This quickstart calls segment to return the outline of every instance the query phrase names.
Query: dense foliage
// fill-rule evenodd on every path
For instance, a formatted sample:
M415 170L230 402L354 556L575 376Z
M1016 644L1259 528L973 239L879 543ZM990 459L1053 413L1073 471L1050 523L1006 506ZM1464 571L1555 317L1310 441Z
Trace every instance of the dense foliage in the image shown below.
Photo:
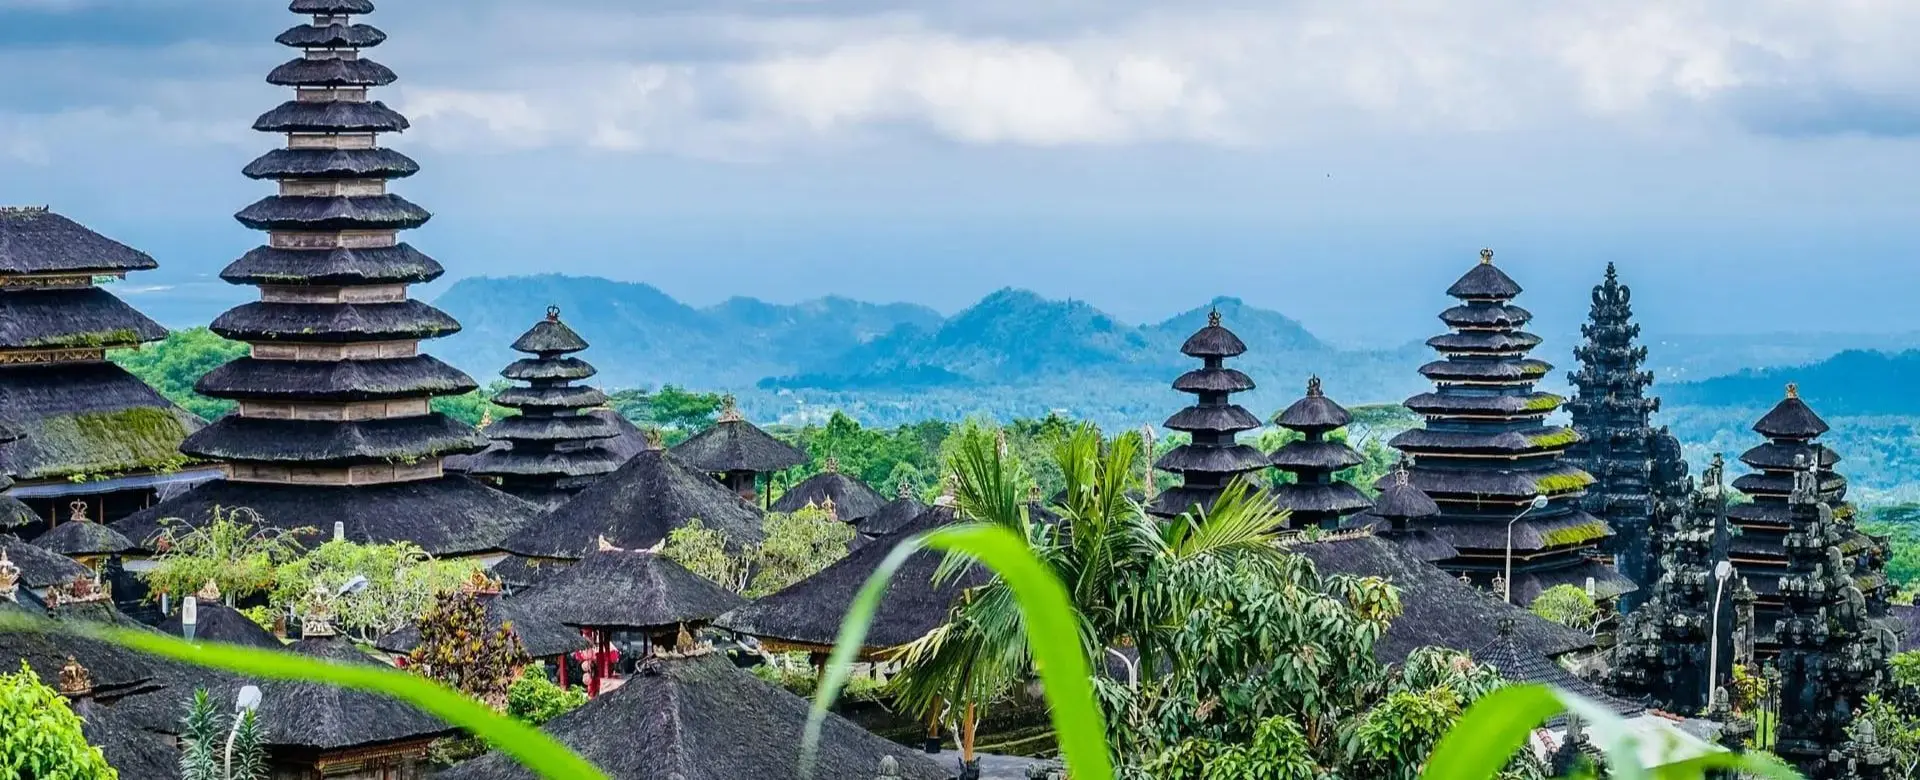
M437 560L412 543L362 544L333 539L284 564L275 571L269 602L276 607L292 606L317 589L334 594L354 578L365 578L365 586L340 595L334 602L334 625L367 642L409 625L429 610L438 595L458 589L480 566L473 560Z
M66 699L53 689L43 684L23 661L19 673L0 674L0 777L34 780L117 780L119 774L108 765L100 750L88 744L82 732L82 723L69 707Z
M476 594L460 590L441 593L430 609L417 621L421 639L409 658L409 669L475 698L500 711L508 709L510 687L532 661L510 623L494 628L489 625L484 604Z
M225 363L246 355L249 349L245 343L225 339L203 327L172 331L165 340L138 349L116 350L110 354L110 359L150 385L175 404L205 419L212 420L234 409L234 402L204 397L195 392L195 385L206 373Z
M139 574L155 596L166 594L178 598L194 593L211 581L230 599L239 599L273 590L282 566L298 559L305 551L296 533L267 527L257 513L248 508L215 508L211 520L199 527L180 519L164 520L162 530L152 542L156 553L151 568Z
M730 545L718 529L709 528L696 519L670 532L662 553L691 571L736 592L755 598L776 592L815 573L844 557L855 531L822 509L806 508L793 513L767 513L761 524L766 538L758 544Z
M1531 611L1540 617L1578 631L1590 634L1597 630L1604 616L1598 606L1582 587L1562 583L1543 591L1530 606Z
M583 705L588 701L588 694L579 686L563 688L529 667L507 687L507 714L532 725L542 725Z

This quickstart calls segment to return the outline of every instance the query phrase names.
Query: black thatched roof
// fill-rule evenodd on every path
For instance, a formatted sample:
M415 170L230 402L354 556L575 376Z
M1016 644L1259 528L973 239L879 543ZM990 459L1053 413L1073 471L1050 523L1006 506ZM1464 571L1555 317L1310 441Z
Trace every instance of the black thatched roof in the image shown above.
M857 524L880 510L888 502L885 497L861 481L835 470L826 470L794 486L773 503L771 511L791 513L809 506L824 506L828 499L832 501L837 519Z
M765 473L781 470L809 462L806 453L773 437L736 414L723 414L721 421L672 448L672 454L687 464L708 473L720 473L742 471Z
M1212 432L1235 433L1261 427L1259 419L1239 405L1196 405L1183 408L1166 420L1164 424L1168 429L1185 432Z
M166 329L98 286L82 288L0 293L0 348L23 349L71 349L127 347L166 338Z
M1155 467L1163 471L1232 474L1260 469L1268 465L1267 457L1250 445L1240 444L1225 447L1184 444L1170 451L1155 462Z
M60 364L40 364L0 368L0 418L23 435L20 440L0 447L0 469L22 479L58 479L80 474L105 474L130 472L178 466L180 442L205 423L174 405L146 384L110 361Z
M10 631L0 632L0 656L13 672L23 660L46 685L56 686L60 669L71 656L90 672L97 697L110 698L156 688L164 682L167 672L164 664L133 651L82 637L52 632ZM11 603L0 600L0 609L12 608Z
M366 14L371 13L376 9L372 0L292 0L288 9L295 13L332 16Z
M438 278L445 273L442 265L404 242L391 247L361 248L337 248L322 250L289 250L262 246L248 252L221 272L221 278L229 283L259 285L298 282L313 284L336 284L425 283Z
M3 492L0 492L0 532L37 524L42 520L24 503ZM11 480L0 472L0 491L3 491L11 484Z
M197 392L210 397L234 400L334 401L347 402L462 394L478 388L468 375L428 354L410 357L370 360L314 361L263 360L244 356L220 366L203 376L196 385Z
M1529 358L1504 358L1491 360L1440 360L1423 365L1419 370L1425 378L1443 382L1512 382L1532 379L1536 380L1551 372L1553 366L1545 361Z
M566 625L636 631L707 622L745 603L739 596L691 572L661 554L646 551L597 550L509 600L524 612L532 612Z
M1639 590L1638 585L1609 565L1591 559L1580 559L1574 565L1549 568L1530 568L1524 571L1516 569L1511 587L1512 594L1517 603L1531 603L1542 593L1555 586L1568 585L1584 590L1591 580L1595 601L1604 601Z
M1405 404L1411 411L1428 416L1477 416L1507 418L1527 416L1546 416L1561 404L1560 397L1546 392L1530 392L1526 393L1491 395L1458 395L1443 393L1425 393L1408 398Z
M358 196L267 196L235 214L236 220L255 230L305 230L309 231L407 229L419 227L431 219L431 213L396 194ZM364 105L350 103L302 104L303 105Z
M1431 517L1441 513L1438 504L1416 485L1412 483L1409 473L1401 467L1380 484L1380 491L1369 514L1385 520L1411 520Z
M56 554L71 557L118 555L133 551L137 546L121 534L99 523L88 520L74 520L62 523L51 530L35 538L34 545Z
M1336 481L1329 484L1291 483L1270 485L1267 491L1273 498L1277 507L1299 513L1348 515L1369 508L1373 503L1363 492L1351 484Z
M1375 646L1375 655L1382 661L1396 664L1417 648L1432 646L1468 651L1484 646L1488 637L1495 635L1501 620L1510 618L1516 621L1518 642L1543 657L1552 657L1593 646L1592 637L1538 617L1521 608L1501 602L1479 589L1464 583L1383 538L1363 537L1296 545L1293 550L1312 560L1323 576L1339 574L1383 578L1398 589L1404 611Z
M1270 456L1269 461L1275 467L1294 472L1332 472L1350 468L1363 462L1363 458L1346 443L1338 441L1321 441L1297 440L1284 445Z
M1790 470L1798 468L1800 457L1822 469L1832 468L1842 460L1838 453L1824 445L1811 442L1765 442L1748 450L1740 456L1740 461L1756 469L1775 470Z
M606 404L608 400L604 393L596 388L585 386L567 386L546 385L526 387L510 387L496 394L491 402L504 407L526 410L559 411L588 408Z
M582 337L558 319L559 311L551 308L548 319L539 322L512 343L511 348L519 352L542 355L560 355L583 351L590 346Z
M66 217L42 208L0 207L0 275L48 274L69 272L106 274L155 269L158 265L149 255L107 238Z
M1614 534L1605 521L1577 509L1554 514L1532 514L1512 524L1512 545L1516 552L1534 552L1562 546L1549 540L1567 535L1583 539L1589 545L1593 540L1609 538ZM1508 538L1507 519L1490 519L1484 522L1465 520L1445 522L1437 518L1417 526L1427 528L1440 538L1462 549L1503 550Z
M290 28L275 38L276 42L286 46L300 48L372 48L384 42L387 37L384 32L369 25L335 23L326 25L304 24Z
M574 561L540 558L509 554L488 570L490 576L499 581L510 591L522 590L542 581L547 577L572 565Z
M1185 341L1180 349L1182 353L1192 357L1205 358L1221 358L1238 356L1245 353L1247 348L1243 341L1233 332L1222 326L1220 314L1216 311L1209 313L1209 324L1196 332Z
M1562 427L1537 426L1522 430L1481 429L1473 430L1438 430L1431 428L1413 428L1396 435L1389 443L1397 449L1421 452L1452 453L1519 454L1562 450L1579 440L1568 440L1567 435L1572 430Z
M616 780L723 780L800 778L800 747L811 704L732 665L720 654L681 659L649 659L620 688L552 721L543 729ZM841 717L829 714L820 737L812 777L854 780L876 776L882 757L894 757L902 780L946 780L952 774L929 758L866 731ZM442 780L532 780L535 775L508 757L496 753L464 763L441 775Z
M1444 353L1476 353L1499 354L1524 353L1543 343L1541 337L1522 331L1467 331L1444 334L1430 338L1426 343L1429 347Z
M209 459L320 465L381 460L405 463L451 453L476 452L487 446L484 437L464 423L439 413L420 416L356 421L284 420L227 415L184 440L180 451Z
M831 647L835 642L843 620L860 589L899 543L915 534L954 521L952 508L934 507L904 529L855 549L846 557L810 577L722 616L715 625L765 640L808 646ZM987 575L974 571L946 584L935 586L933 577L945 554L924 549L911 556L894 577L875 614L865 642L870 649L892 648L912 642L943 623L953 602L963 588L984 583Z
M396 179L410 176L419 171L418 163L398 151L382 148L364 149L277 149L269 151L247 165L242 171L245 176L256 180L319 179Z
M0 554L19 569L21 580L19 584L23 589L38 590L58 584L71 583L75 578L90 575L88 569L71 559L22 540L10 534L0 534Z
M670 531L697 517L708 528L716 528L736 543L756 542L764 538L759 510L699 471L661 450L646 450L629 459L619 470L606 476L505 541L503 549L531 557L577 559L590 551L602 536L621 549L647 549L664 540Z
M532 658L545 658L562 655L590 648L592 644L577 630L569 627L558 620L558 616L516 599L504 599L497 594L483 594L478 596L485 616L486 628L490 633L508 625ZM410 626L378 639L375 648L386 652L405 655L417 648L421 640L418 626Z
M284 649L287 645L272 633L238 611L218 601L199 600L197 606L196 622L193 641L218 643L273 650ZM159 630L175 637L184 637L184 610L177 610L160 623Z
M532 382L537 381L576 380L587 379L597 374L597 369L582 359L567 357L546 359L532 358L517 360L501 371L501 376L511 380Z
M1534 318L1530 311L1510 303L1458 305L1441 312L1440 319L1449 326L1461 328L1518 328L1527 324Z
M214 508L252 508L271 526L284 529L314 528L316 540L329 537L335 522L344 522L348 539L359 542L410 541L437 557L469 555L500 550L504 539L533 520L540 510L531 504L459 475L430 480L357 486L284 485L215 480L112 524L115 529L144 546L160 532L163 518L183 518L197 526L207 523Z
M1479 300L1504 301L1517 297L1523 290L1517 283L1492 263L1492 251L1482 250L1481 262L1464 275L1447 290L1448 296L1464 300Z
M1831 428L1798 396L1797 387L1789 384L1787 397L1753 425L1753 430L1772 439L1797 440L1811 439L1827 432Z
M888 502L865 518L855 521L856 529L861 535L869 537L884 537L892 535L909 525L929 508L912 496L907 495Z
M308 304L253 302L233 308L214 320L211 327L214 332L230 339L253 342L335 343L431 339L459 332L460 326L452 317L427 304L414 300L395 303L366 303Z
M584 413L612 423L617 431L616 437L601 441L601 445L615 453L623 463L649 448L647 433L632 422L611 409L594 409Z
M268 83L281 86L308 87L368 87L389 85L397 80L397 75L389 68L367 58L345 59L338 58L310 59L300 57L289 61L273 69L266 78Z
M612 422L601 417L585 414L568 414L560 416L515 415L496 420L483 431L492 439L518 442L582 442L610 438L619 435L619 430ZM618 460L612 466L620 465Z
M1645 711L1644 707L1615 698L1568 671L1542 653L1538 647L1527 641L1521 629L1517 628L1517 618L1500 621L1493 640L1470 652L1475 661L1493 668L1505 679L1514 683L1547 685L1571 692L1606 706L1619 716L1635 715Z
M1328 432L1351 423L1351 414L1340 405L1324 395L1321 380L1315 376L1310 378L1306 395L1278 414L1274 421L1277 425L1301 432Z
M261 703L256 715L262 728L265 745L271 749L300 748L316 750L343 750L426 740L455 733L456 729L391 697L345 689L325 684L268 680L254 683L262 689ZM344 637L305 638L288 647L293 652L338 663L371 664L376 663ZM210 692L216 701L232 701L243 680L235 680Z
M395 132L406 130L411 125L406 118L379 101L357 102L340 101L332 102L312 102L288 101L260 116L253 125L255 130L280 133L305 132L340 133Z
M1175 380L1172 387L1176 390L1188 393L1217 392L1234 393L1255 389L1255 383L1248 375L1236 369L1221 367L1203 367L1184 374Z
M82 732L89 744L99 748L107 762L126 780L173 780L180 777L180 748L165 736L145 730L110 708L95 704L86 707L82 716Z

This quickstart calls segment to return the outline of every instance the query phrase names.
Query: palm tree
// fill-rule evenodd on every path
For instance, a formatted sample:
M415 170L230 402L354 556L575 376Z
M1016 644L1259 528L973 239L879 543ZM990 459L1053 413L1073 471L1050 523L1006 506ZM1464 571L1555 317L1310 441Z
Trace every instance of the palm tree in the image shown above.
M1046 510L1055 517L1035 517L1036 506L1026 498L1030 482L1001 440L982 430L965 434L949 463L961 520L1002 526L1017 533L1066 586L1074 603L1084 650L1092 662L1115 655L1128 665L1130 679L1154 674L1168 655L1157 637L1183 622L1188 600L1179 582L1185 570L1200 560L1244 562L1260 566L1280 565L1283 555L1272 543L1286 516L1267 498L1238 481L1210 508L1167 521L1148 515L1137 498L1142 485L1143 438L1133 431L1106 442L1092 425L1079 425L1063 438L1051 453L1065 480L1065 490ZM961 758L972 765L979 709L1033 675L1023 619L1010 587L996 577L964 592L946 624L899 651L903 667L895 689L904 704L934 715L951 705L959 723ZM939 577L952 578L972 564L963 557L952 557L943 565Z

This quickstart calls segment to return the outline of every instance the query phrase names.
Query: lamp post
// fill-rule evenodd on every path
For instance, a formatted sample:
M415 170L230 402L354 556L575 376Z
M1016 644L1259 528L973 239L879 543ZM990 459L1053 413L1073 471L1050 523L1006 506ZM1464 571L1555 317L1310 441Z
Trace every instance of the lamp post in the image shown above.
M240 689L237 699L235 714L224 752L224 780L233 780L232 763L236 737L241 724L247 715L257 710L263 695L257 686L248 685ZM244 780L253 780L251 777Z
M1723 560L1716 563L1713 573L1716 580L1716 585L1713 610L1709 617L1711 622L1710 637L1710 660L1707 678L1707 695L1710 702L1716 686L1718 670L1717 664L1718 646L1718 632L1720 628L1721 603L1725 585L1734 570L1729 561Z
M1549 500L1545 495L1539 495L1534 498L1522 511L1509 521L1507 525L1507 533L1505 557L1505 570L1503 590L1503 598L1508 604L1513 604L1512 591L1513 528L1517 522L1531 512L1548 506Z

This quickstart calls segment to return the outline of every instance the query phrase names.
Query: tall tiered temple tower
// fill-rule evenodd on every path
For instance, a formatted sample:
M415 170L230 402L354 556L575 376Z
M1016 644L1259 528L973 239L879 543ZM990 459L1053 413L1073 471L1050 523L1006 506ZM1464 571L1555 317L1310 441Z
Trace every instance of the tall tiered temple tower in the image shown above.
M1573 430L1544 424L1563 399L1534 388L1552 366L1527 355L1542 340L1522 329L1533 315L1513 303L1522 288L1494 264L1492 251L1482 251L1481 261L1447 291L1462 303L1440 314L1452 331L1428 341L1442 358L1421 367L1421 373L1436 384L1436 391L1411 397L1405 405L1426 418L1426 426L1397 435L1392 444L1413 458L1412 481L1441 506L1441 514L1420 523L1459 551L1457 558L1436 562L1445 570L1511 596L1513 602L1524 606L1553 585L1592 586L1596 599L1611 599L1634 588L1632 583L1596 559L1610 531L1605 522L1586 513L1580 503L1594 478L1561 457L1580 437Z
M1619 283L1615 266L1608 264L1604 281L1593 289L1590 321L1581 327L1586 342L1573 351L1582 367L1568 376L1577 393L1566 405L1581 440L1568 449L1565 460L1595 477L1583 504L1586 510L1607 523L1614 532L1604 549L1611 555L1616 569L1639 589L1621 597L1620 609L1628 613L1649 595L1659 576L1659 555L1653 543L1656 529L1668 518L1655 510L1682 511L1685 494L1656 498L1656 492L1672 489L1672 480L1655 480L1655 463L1656 439L1667 434L1651 427L1651 415L1659 410L1660 400L1646 394L1654 376L1642 369L1648 349L1635 343L1641 328L1632 322L1631 289ZM1664 472L1676 465L1684 475L1684 460L1664 463Z
M1830 428L1799 396L1797 386L1788 385L1786 397L1752 427L1769 440L1741 454L1741 461L1757 471L1735 479L1733 486L1751 498L1753 502L1732 507L1728 514L1739 532L1732 543L1732 560L1757 594L1755 624L1759 653L1770 656L1780 646L1773 629L1783 615L1784 601L1779 590L1780 579L1787 574L1790 552L1785 539L1795 530L1792 494L1796 484L1796 469L1805 463L1813 469L1813 495L1831 511L1835 532L1843 535L1839 548L1854 569L1854 582L1877 616L1883 616L1892 590L1884 574L1886 551L1879 542L1859 532L1853 525L1854 508L1846 502L1847 480L1834 469L1842 457L1816 440Z
M1662 552L1661 576L1648 592L1645 605L1626 617L1613 665L1613 684L1624 695L1646 700L1671 713L1697 713L1709 707L1711 689L1728 684L1734 659L1734 596L1737 585L1732 575L1723 583L1714 571L1726 559L1730 539L1722 462L1717 458L1704 474L1702 490L1693 493L1686 512L1662 517L1655 544ZM1717 669L1709 683L1708 668Z
M1225 359L1246 353L1246 347L1239 337L1223 326L1218 311L1210 312L1208 324L1189 338L1181 348L1183 354L1203 360L1202 367L1182 375L1174 382L1173 389L1197 396L1197 403L1178 412L1165 422L1166 428L1191 434L1191 442L1178 447L1159 459L1155 468L1182 475L1183 484L1160 493L1149 504L1148 511L1161 517L1175 517L1194 507L1210 508L1233 478L1266 468L1268 459L1253 446L1237 443L1237 434L1260 427L1260 421L1244 408L1231 402L1231 394L1254 389L1254 381L1244 373L1224 366Z
M514 342L511 349L534 356L511 363L501 376L527 384L500 392L493 402L521 412L492 423L484 433L500 444L474 457L468 467L469 474L497 481L503 490L548 508L559 504L599 477L617 470L623 460L601 443L621 435L614 424L589 412L607 402L606 396L596 388L572 384L597 374L595 367L573 355L588 349L588 343L560 320L560 309L550 306L544 319Z
M369 95L369 90L395 81L392 70L360 55L387 35L351 17L373 11L371 0L293 0L292 10L313 17L277 37L280 43L300 50L299 56L273 70L267 81L294 89L294 98L258 118L254 129L285 136L287 144L248 164L246 176L276 183L278 191L236 214L241 224L267 233L267 244L246 254L221 273L228 282L259 287L261 300L231 309L212 323L215 333L250 344L250 354L210 372L197 387L202 394L238 402L238 410L186 440L183 452L228 463L231 476L129 519L122 531L138 542L151 538L163 516L201 522L216 507L253 507L273 526L318 528L325 535L339 522L352 540L413 541L437 556L487 554L537 511L525 502L443 470L444 456L477 451L487 443L473 428L431 410L431 398L468 392L477 386L467 375L420 351L420 342L454 333L460 327L450 316L408 296L408 285L432 281L444 272L440 264L399 240L399 233L427 222L428 211L388 191L388 182L414 174L419 166L401 153L379 146L379 134L407 129L407 119Z
M1268 458L1273 467L1293 475L1293 482L1271 485L1269 490L1279 508L1291 511L1289 525L1294 528L1316 527L1327 530L1338 529L1347 517L1372 506L1372 501L1355 486L1335 478L1336 473L1363 463L1363 457L1344 441L1331 439L1328 435L1350 423L1352 414L1324 394L1320 377L1314 376L1309 379L1306 395L1275 417L1276 425L1301 434L1302 438L1286 443Z
M1777 584L1782 613L1775 624L1780 703L1774 752L1812 780L1836 780L1854 777L1841 754L1849 747L1848 727L1854 722L1854 711L1889 678L1889 660L1898 647L1898 638L1876 624L1866 596L1857 585L1861 574L1844 551L1857 532L1836 516L1830 487L1822 484L1822 467L1802 455L1799 468L1790 471L1785 505L1788 528L1781 539L1787 565Z
M106 358L109 350L135 347L166 337L166 330L100 286L100 281L158 267L153 258L42 207L0 207L0 424L15 430L18 441L0 445L0 472L12 472L19 481L13 493L49 521L66 517L71 501L88 501L92 520L115 520L154 503L161 488L217 476L217 469L191 463L178 452L182 439L205 424ZM30 538L46 528L18 529Z

